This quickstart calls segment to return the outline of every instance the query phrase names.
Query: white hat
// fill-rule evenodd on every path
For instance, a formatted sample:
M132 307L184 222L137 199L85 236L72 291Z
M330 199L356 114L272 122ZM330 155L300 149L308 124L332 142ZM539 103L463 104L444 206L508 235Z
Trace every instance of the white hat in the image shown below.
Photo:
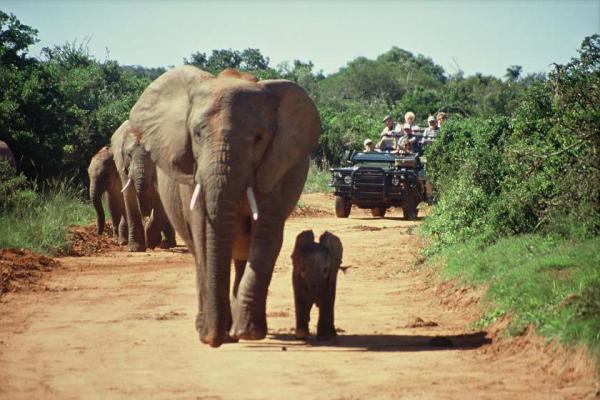
M367 144L371 144L374 142L370 139L365 139L363 145L366 146Z
M427 121L429 122L434 121L436 121L435 117L432 115L429 116Z

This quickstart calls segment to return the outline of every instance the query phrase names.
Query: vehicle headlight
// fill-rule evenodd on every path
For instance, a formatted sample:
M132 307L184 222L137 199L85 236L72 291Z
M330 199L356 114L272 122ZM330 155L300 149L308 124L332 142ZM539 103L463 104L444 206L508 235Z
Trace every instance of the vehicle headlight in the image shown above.
M349 175L347 175L343 178L344 182L344 183L349 184L347 185L351 184L352 180L352 177Z
M394 186L398 186L400 182L399 178L397 176L393 176L391 182L392 185Z

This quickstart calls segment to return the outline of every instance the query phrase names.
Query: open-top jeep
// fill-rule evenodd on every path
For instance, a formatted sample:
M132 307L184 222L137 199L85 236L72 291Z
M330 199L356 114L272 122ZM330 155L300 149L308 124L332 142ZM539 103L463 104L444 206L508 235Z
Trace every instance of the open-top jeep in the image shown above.
M417 206L422 201L432 201L431 185L427 184L424 166L417 154L398 154L390 152L354 152L347 158L351 166L331 169L332 175L332 180L330 185L334 187L336 217L345 218L349 216L353 204L364 209L371 209L372 216L383 217L389 207L402 207L404 219L416 219L418 212Z

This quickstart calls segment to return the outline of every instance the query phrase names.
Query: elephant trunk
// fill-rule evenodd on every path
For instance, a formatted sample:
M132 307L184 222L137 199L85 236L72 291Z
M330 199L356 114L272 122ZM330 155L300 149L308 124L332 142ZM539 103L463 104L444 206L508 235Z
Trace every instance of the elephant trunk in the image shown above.
M90 184L90 199L91 199L96 212L97 232L100 236L103 233L105 225L105 216L101 198L104 191L98 187L97 183L92 181Z
M154 197L150 192L152 188L148 174L151 171L147 171L145 166L144 161L140 156L136 156L132 165L132 182L136 192L141 214L146 217L150 215L153 208L152 200Z
M202 340L214 347L220 346L225 340L231 325L231 311L229 298L232 249L232 242L237 211L237 198L236 193L242 193L235 174L230 173L222 166L217 166L209 177L203 181L203 187L212 188L205 192L206 216L206 294L205 299L206 335Z

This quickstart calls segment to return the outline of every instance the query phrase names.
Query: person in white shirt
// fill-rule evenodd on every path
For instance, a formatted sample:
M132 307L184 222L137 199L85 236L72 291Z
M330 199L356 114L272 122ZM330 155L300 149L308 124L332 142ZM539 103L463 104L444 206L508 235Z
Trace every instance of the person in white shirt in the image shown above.
M417 132L421 132L422 130L419 126L415 124L415 120L416 116L413 112L410 111L405 114L404 118L405 120L405 124L408 124L411 128L412 133Z
M393 136L395 132L395 124L392 117L388 114L383 120L384 124L385 122L385 126L384 128L380 134L381 137L389 136Z

